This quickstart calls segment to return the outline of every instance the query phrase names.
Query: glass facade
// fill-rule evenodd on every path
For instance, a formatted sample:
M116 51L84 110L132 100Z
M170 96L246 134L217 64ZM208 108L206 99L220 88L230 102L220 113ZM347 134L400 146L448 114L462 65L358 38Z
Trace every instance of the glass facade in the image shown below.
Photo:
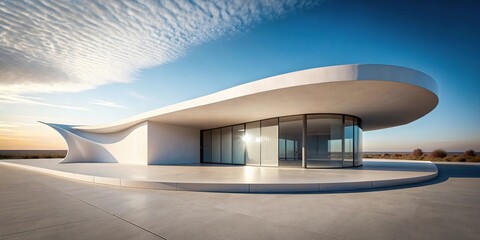
M260 142L261 148L261 166L278 166L278 118L273 118L275 119L270 119L261 121L261 137Z
M246 144L244 140L245 132L245 126L246 125L242 124L241 125L237 125L232 127L232 160L233 164L241 164L241 165L245 164L245 158Z
M317 168L333 168L362 166L362 138L361 119L352 116L336 114L309 114L303 115L289 116L269 119L202 131L201 137L202 163L215 163L260 166L275 166Z
M212 155L211 157L212 151L212 144L211 131L209 130L207 131L203 131L202 136L202 142L201 140L202 146L201 145L202 153L202 161L205 163L212 163Z
M230 164L232 164L232 127L225 127L221 129L221 163Z
M296 167L302 167L302 154L303 132L303 116L289 116L279 118L279 154L279 166Z
M342 150L343 129L342 122L343 120L341 115L330 115L321 114L317 115L307 115L307 167L320 167L327 168L332 167L343 167Z
M354 132L354 139L355 137L354 146L354 166L359 166L363 165L362 157L363 153L362 148L363 150L363 132L361 128L361 120L357 118L355 119Z
M255 122L247 123L246 124L246 128L245 133L244 140L246 144L246 164L249 165L259 166L260 164L261 153L260 150L260 142L261 138L260 131L260 121Z
M344 119L344 142L343 163L343 167L352 167L354 163L354 117L350 116L345 116Z

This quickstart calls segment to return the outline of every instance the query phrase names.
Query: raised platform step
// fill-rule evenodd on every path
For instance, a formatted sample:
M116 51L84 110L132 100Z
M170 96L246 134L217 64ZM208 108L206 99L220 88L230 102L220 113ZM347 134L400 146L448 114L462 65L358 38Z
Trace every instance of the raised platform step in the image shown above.
M24 160L0 160L0 164L26 169L53 175L87 182L124 187L142 188L164 190L251 193L264 193L273 192L277 193L298 192L317 192L357 190L396 186L421 182L435 178L438 174L438 170L435 164L427 161L381 160L365 159L363 167L338 169L313 169L215 165L206 164L196 165L163 165L147 166L107 163L77 163L57 164L62 159L26 159Z

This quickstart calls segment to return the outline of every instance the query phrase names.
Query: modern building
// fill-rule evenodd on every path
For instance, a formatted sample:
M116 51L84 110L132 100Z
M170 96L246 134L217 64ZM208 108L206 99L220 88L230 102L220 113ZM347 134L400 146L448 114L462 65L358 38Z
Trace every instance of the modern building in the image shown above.
M404 67L374 64L357 64L315 68L276 76L244 84L202 97L165 107L110 124L91 126L75 126L46 123L60 133L68 145L68 153L62 163L83 162L107 162L141 164L182 164L205 163L262 166L282 166L311 168L352 167L362 165L362 132L407 124L425 115L434 109L438 103L437 86L434 80L424 73Z

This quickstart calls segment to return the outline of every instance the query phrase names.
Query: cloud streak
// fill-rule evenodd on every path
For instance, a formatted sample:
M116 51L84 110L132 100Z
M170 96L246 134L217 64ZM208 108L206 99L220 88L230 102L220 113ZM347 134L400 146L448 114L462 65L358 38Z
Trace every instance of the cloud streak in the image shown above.
M95 100L89 103L93 104L103 106L115 108L126 108L125 106L117 104L113 102L109 101L97 100Z
M134 98L135 98L146 101L152 101L152 99L151 98L144 95L140 94L136 92L129 92L128 95Z
M184 54L188 48L219 37L242 31L259 22L274 19L297 10L312 6L318 1L298 0L263 0L203 1L199 0L185 1L156 1L152 0L126 1L93 0L87 1L75 0L67 1L49 0L37 1L7 0L0 3L0 89L18 93L33 92L73 92L91 89L104 84L133 81L139 70L173 61Z
M36 97L26 96L10 92L4 92L0 91L0 103L15 104L20 104L37 105L51 107L67 109L78 110L88 110L88 109L81 107L71 106L67 105L55 104L49 103L44 101L44 99Z

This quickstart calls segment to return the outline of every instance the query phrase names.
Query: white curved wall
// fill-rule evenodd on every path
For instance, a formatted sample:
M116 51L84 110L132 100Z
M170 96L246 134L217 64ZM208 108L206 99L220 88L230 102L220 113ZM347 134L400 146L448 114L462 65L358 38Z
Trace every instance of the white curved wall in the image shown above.
M136 164L148 165L148 144L147 146L148 127L147 122L144 122L118 132L105 134L89 133L74 129L70 126L66 125L46 124L59 132L64 138L68 147L68 152L66 158L60 163L81 162L100 162Z
M79 130L72 130L76 134L90 140L103 148L116 159L118 163L138 164L144 165L148 165L148 156L147 152L148 148L148 125L146 121L121 131L106 134L90 133Z
M46 124L56 130L63 137L67 144L68 148L68 152L66 158L60 163L83 162L105 162L107 163L118 162L104 147L100 145L93 141L84 138L77 135L70 131L71 127L64 125Z
M200 141L200 130L150 122L143 122L134 126L117 132L104 134L98 133L92 133L72 128L73 126L44 123L58 131L66 141L68 148L68 152L66 158L60 163L73 163L90 162L113 163L138 164L142 165L153 164L168 164L199 163Z

